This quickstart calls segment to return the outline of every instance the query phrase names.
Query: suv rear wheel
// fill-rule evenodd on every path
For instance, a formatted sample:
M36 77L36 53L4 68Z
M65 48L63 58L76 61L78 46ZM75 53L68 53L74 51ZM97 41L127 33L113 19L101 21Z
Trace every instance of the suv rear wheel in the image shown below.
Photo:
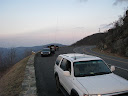
M60 84L58 76L55 77L56 81L56 89L58 93L62 92L60 90Z

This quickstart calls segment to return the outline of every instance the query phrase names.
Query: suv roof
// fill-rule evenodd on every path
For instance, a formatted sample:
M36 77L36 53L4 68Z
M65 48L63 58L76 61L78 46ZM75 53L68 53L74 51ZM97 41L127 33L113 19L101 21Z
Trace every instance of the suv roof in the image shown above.
M61 54L60 56L64 57L65 58L74 62L78 61L82 61L95 60L101 60L101 58L94 56L84 54L76 53L71 53L67 54Z

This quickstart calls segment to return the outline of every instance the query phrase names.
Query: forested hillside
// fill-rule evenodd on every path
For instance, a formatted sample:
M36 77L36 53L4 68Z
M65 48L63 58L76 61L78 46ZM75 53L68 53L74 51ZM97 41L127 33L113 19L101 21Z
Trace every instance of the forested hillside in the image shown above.
M120 54L118 55L128 56L128 10L127 10L125 15L116 22L113 28L109 29L108 31L104 33L104 37L106 38L102 38L99 44L98 43L98 48L101 50L107 51L113 53Z

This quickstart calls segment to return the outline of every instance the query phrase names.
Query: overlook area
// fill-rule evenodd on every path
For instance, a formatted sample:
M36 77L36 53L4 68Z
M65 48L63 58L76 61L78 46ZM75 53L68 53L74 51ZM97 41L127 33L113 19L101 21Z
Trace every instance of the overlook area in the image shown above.
M128 96L128 29L128 0L0 0L0 67L0 96L84 96L90 96L94 95L99 96L119 96ZM78 58L76 54L79 54Z

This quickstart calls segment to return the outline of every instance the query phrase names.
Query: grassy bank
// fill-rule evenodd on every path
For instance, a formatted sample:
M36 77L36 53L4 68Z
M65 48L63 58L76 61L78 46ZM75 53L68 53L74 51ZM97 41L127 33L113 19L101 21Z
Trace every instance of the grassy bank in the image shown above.
M8 72L0 79L0 96L18 96L19 92L20 94L21 89L21 85L24 78L24 74L26 65L29 58L30 57L26 57L26 58L22 60L10 68Z

